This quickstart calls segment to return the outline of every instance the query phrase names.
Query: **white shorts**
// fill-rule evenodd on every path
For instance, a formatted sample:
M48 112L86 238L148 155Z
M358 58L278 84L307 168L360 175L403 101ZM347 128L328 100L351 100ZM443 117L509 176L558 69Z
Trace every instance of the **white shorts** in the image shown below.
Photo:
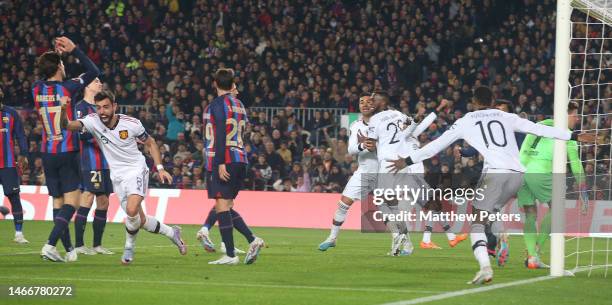
M342 193L342 195L351 199L355 201L360 200L367 197L369 193L373 191L377 184L376 180L378 176L374 173L363 173L357 170L351 177L347 183Z
M483 197L481 200L474 199L473 203L473 207L480 210L491 212L501 210L518 191L522 185L523 181L523 173L509 170L483 170L476 189L482 189Z
M113 183L113 188L124 211L126 210L128 197L130 195L138 195L144 198L148 189L149 175L149 170L145 167L139 168L127 169L117 173L111 172L111 179Z
M411 192L404 195L410 195L410 199L404 199L400 201L411 202L423 206L428 202L427 191L429 186L425 180L423 173L414 173L410 167L405 168L396 173L390 173L386 167L390 163L382 161L379 170L377 188L382 189L395 189L398 187L402 190L406 189L418 191L418 193ZM417 193L416 197L411 196Z

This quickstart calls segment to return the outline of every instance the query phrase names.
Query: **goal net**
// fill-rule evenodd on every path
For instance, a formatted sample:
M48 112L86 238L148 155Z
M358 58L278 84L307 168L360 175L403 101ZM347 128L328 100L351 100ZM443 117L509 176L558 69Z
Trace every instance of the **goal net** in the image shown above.
M579 153L585 173L586 188L581 190L571 174L566 175L565 210L575 208L576 213L566 213L565 225L563 251L559 251L553 244L551 251L551 275L559 275L559 267L572 273L587 271L589 276L600 272L605 278L612 267L611 253L612 249L612 188L610 151L612 88L612 0L574 0L570 2L569 15L569 58L566 62L569 71L568 80L569 87L567 95L570 99L562 102L575 102L579 104L578 113L580 120L575 129L584 132L594 133L604 143L592 144L579 143ZM557 266L554 266L553 256L563 255L561 267L557 256ZM557 38L558 46L562 47L564 43ZM558 5L558 18L563 14ZM588 201L579 199L584 197L588 194ZM569 173L569 162L564 168ZM570 227L586 229L571 230ZM562 56L559 65L564 64ZM558 113L554 113L556 121ZM558 28L557 35L561 34ZM556 70L555 77L559 76Z

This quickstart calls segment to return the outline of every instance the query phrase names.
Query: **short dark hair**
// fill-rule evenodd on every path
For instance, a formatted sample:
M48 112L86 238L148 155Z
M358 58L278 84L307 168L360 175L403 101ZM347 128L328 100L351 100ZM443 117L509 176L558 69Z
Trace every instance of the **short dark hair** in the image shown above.
M107 90L102 90L94 96L94 101L96 102L101 101L105 99L109 99L112 103L116 103L115 98L115 96L111 91Z
M508 108L508 112L512 113L514 112L513 108L513 104L511 101L503 99L497 99L495 102L495 106L506 105Z
M224 90L231 90L233 86L234 82L233 80L234 78L234 73L233 69L225 68L221 68L216 71L214 76L214 80L218 88Z
M37 60L37 66L40 73L44 79L48 79L54 76L59 68L59 64L61 63L61 57L59 53L55 51L47 51L40 56Z
M488 87L484 86L479 86L481 87L478 87L474 90L473 97L478 104L483 105L491 105L491 104L493 100L493 92Z
M375 96L379 96L388 104L390 104L390 94L389 96L388 92L381 90L376 90L378 91L374 91L373 95Z
M571 111L579 109L579 105L578 103L574 101L570 101L568 105L568 113L572 112Z

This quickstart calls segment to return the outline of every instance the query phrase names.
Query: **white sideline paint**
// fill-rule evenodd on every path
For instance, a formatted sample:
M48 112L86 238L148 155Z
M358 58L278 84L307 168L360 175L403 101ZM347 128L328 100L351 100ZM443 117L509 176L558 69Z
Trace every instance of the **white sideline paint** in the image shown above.
M436 301L478 293L504 288L523 285L538 282L561 278L560 277L546 276L542 276L529 279L515 281L504 283L483 286L476 288L466 289L429 296L409 300L380 304L383 305L406 305L421 304ZM573 270L571 271L574 273L582 272L590 269L586 267ZM602 267L592 268L594 269L598 269Z
M440 291L412 290L403 290L389 289L340 287L320 286L290 285L264 284L250 284L230 282L200 281L161 281L134 279L91 278L84 278L80 277L76 278L37 277L27 277L27 280L44 281L56 281L76 282L80 281L91 282L129 283L143 283L150 284L173 285L191 285L214 286L228 286L254 288L285 289L305 289L318 290L339 291L362 292L407 293L417 293L426 294L437 293ZM0 276L0 279L7 280L22 280L25 278Z

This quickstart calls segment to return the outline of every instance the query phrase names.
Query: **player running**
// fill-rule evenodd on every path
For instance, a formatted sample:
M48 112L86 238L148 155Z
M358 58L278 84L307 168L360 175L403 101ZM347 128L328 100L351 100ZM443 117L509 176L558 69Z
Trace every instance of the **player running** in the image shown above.
M474 200L472 212L476 216L476 220L471 225L471 238L472 246L475 257L479 263L480 268L473 280L467 283L478 284L489 282L493 279L493 271L491 267L487 251L487 238L485 234L485 224L487 219L480 217L481 211L491 212L501 209L522 185L524 169L519 160L519 153L513 132L526 133L563 140L578 139L592 141L594 137L590 135L579 135L568 131L531 122L514 114L506 113L497 109L489 109L493 100L493 94L488 87L479 87L474 90L473 103L475 108L480 110L473 111L456 121L454 125L437 139L418 150L406 158L401 158L391 162L389 169L396 172L406 167L434 156L446 147L458 140L464 139L484 157L484 164L479 187L483 189L484 195L482 200Z
M352 155L356 155L359 165L357 171L355 171L347 183L344 189L340 199L332 221L332 227L329 236L317 247L321 251L325 251L330 248L336 246L336 242L340 229L346 218L348 211L354 202L366 197L376 186L376 172L378 169L378 161L375 151L370 151L375 149L373 142L366 142L368 131L368 122L374 112L375 108L373 107L370 94L361 96L359 102L359 107L362 117L358 120L351 124L348 145L348 153Z
M19 244L25 244L30 243L25 238L23 232L23 210L20 198L20 178L16 166L17 163L24 167L28 164L27 160L28 148L23 126L21 119L17 111L11 107L4 105L4 93L0 87L0 137L3 139L0 142L0 184L2 185L5 196L9 199L11 206L15 231L15 236L13 241ZM20 153L19 160L15 160L14 143L16 139L19 146Z
M525 213L524 230L524 239L527 249L526 267L530 269L549 268L546 264L542 263L538 249L543 249L545 242L548 240L551 228L551 213L546 213L542 220L539 235L536 227L537 211L536 200L542 204L550 204L552 193L552 166L554 141L550 139L528 135L525 139L520 150L520 162L527 168L523 184L518 193L518 205L524 208ZM577 141L567 141L567 154L572 172L579 187L583 207L587 207L588 199L587 188L585 183L584 170L579 155ZM568 130L573 130L581 118L577 115L578 105L575 101L568 104ZM554 122L551 118L537 123L547 126L553 126Z
M77 253L87 255L104 254L109 255L115 253L101 246L104 231L107 219L107 212L109 204L109 196L113 191L108 164L98 144L93 137L91 133L85 132L80 134L80 155L81 177L81 187L82 193L80 199L80 206L77 211L75 219L75 244ZM94 99L95 95L101 91L103 86L100 80L97 78L85 88L84 97L81 101L76 104L76 113L78 118L82 118L97 111ZM93 226L93 248L89 248L84 245L84 233L87 221L87 217L93 204L94 196L96 201L96 209L94 213Z
M181 229L177 226L171 227L152 217L145 214L141 205L147 191L149 178L149 171L143 154L138 150L138 143L143 143L146 149L152 157L162 183L170 183L172 179L171 175L162 167L159 149L154 138L148 134L140 121L127 115L115 114L117 107L114 95L106 90L95 95L96 113L92 113L77 120L68 120L66 107L62 105L62 115L61 126L71 131L82 131L91 133L99 144L102 151L108 162L114 191L116 192L122 208L127 214L126 225L126 239L123 256L121 260L124 265L130 264L134 258L134 251L137 234L140 228L152 233L163 234L177 246L181 255L186 255L187 249L181 237Z
M232 69L220 69L215 72L214 83L218 95L205 110L205 131L206 163L208 187L208 197L215 200L215 208L222 240L226 247L226 254L216 261L208 262L212 264L235 265L240 261L235 252L233 236L234 227L246 238L250 245L244 260L245 264L251 264L255 262L261 249L264 245L264 241L254 235L238 212L233 209L234 200L242 187L247 170L246 166L248 162L244 148L243 135L247 121L246 109L240 100L232 96L231 92L235 87L234 80L234 73Z
M56 38L56 50L46 52L38 58L37 68L43 79L35 82L32 89L35 107L43 127L42 143L41 148L45 177L49 195L53 197L53 204L54 226L46 243L41 250L41 258L54 262L65 261L77 261L77 254L72 247L68 225L74 214L79 203L80 189L80 177L78 161L79 140L77 132L62 130L60 126L62 103L65 103L66 115L69 120L76 119L75 113L71 99L78 92L91 83L99 74L99 69L71 40L65 37ZM61 56L70 53L74 55L87 71L79 77L64 81L66 75ZM60 237L67 253L66 258L62 258L55 247Z

